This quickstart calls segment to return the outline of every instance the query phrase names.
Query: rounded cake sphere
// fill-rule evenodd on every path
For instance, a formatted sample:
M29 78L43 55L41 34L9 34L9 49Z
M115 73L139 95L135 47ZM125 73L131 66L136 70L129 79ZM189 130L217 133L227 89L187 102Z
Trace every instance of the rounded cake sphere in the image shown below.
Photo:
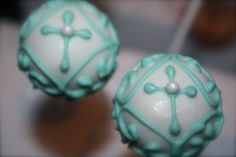
M159 54L155 54L143 58L132 70L125 75L118 88L114 101L112 116L116 121L116 129L120 132L123 142L128 144L130 149L143 156L148 157L160 156L167 157L192 157L198 155L210 141L218 136L222 128L224 120L223 115L221 93L211 75L195 60L189 57L179 55Z
M63 96L70 99L76 99L98 90L104 86L116 68L116 57L119 46L119 42L116 31L113 26L108 17L93 5L86 1L74 0L52 0L45 3L31 14L26 21L20 31L20 45L17 58L20 69L24 71L35 87L40 89L52 96Z

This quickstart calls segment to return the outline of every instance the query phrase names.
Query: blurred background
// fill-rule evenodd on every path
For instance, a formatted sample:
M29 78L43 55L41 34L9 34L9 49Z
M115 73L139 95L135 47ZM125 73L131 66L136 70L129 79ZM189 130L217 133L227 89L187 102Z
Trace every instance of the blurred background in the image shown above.
M1 157L49 157L53 156L66 157L74 156L83 157L138 157L128 150L125 145L121 144L119 135L113 128L113 122L110 118L112 102L111 101L122 76L142 57L153 52L166 52L170 46L182 20L189 6L191 0L93 0L96 5L110 16L119 33L122 45L118 59L119 69L104 89L93 95L74 102L68 102L62 99L55 100L48 97L39 91L32 89L31 85L24 75L17 69L16 55L18 47L18 32L23 22L32 11L43 3L43 0L21 0L17 1L7 1L1 7L0 32L0 149ZM236 0L205 0L202 5L192 23L180 53L193 57L206 67L211 72L222 91L224 103L225 124L222 132L219 138L211 143L201 155L203 157L236 157L236 99L235 95L236 91Z

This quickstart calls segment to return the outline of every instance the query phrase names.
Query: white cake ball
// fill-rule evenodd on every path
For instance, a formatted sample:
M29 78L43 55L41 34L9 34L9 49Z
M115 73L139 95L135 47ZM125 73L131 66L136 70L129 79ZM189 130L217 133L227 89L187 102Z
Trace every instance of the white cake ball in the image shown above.
M18 54L18 63L21 70L23 70L32 82L35 87L41 89L48 94L54 96L63 96L70 99L76 99L96 91L105 85L116 68L116 57L119 45L117 34L108 17L93 5L86 1L74 0L50 0L32 13L22 27L20 34L20 46Z
M195 60L189 57L178 55L156 54L144 58L124 77L120 84L115 97L112 115L117 122L116 128L121 134L123 142L128 144L130 149L143 156L148 157L190 157L198 155L210 141L217 137L222 129L224 118L223 119L221 93L211 75Z

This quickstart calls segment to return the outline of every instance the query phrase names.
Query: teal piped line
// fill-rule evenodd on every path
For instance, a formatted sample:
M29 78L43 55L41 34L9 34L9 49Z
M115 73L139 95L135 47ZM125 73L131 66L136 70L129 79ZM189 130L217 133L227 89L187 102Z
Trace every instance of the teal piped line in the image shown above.
M119 116L118 116L117 120L119 127L120 131L126 136L127 139L128 137L128 140L132 141L132 137L131 136L126 128L125 124L123 122L123 116L121 115Z
M35 63L34 62L32 58L32 56L30 56L28 52L30 52L24 47L23 46L20 50L20 51L17 56L18 56L18 63L21 70L25 71L26 74L31 81L32 81L34 88L38 88L42 90L52 96L58 96L62 94L62 93L55 83L54 82L54 81L49 78L45 76L40 74L39 72L30 70L30 65L32 64L31 62ZM55 86L54 89L50 87L49 88L49 84L53 84ZM35 64L39 71L42 71L39 67ZM48 82L51 81L52 83Z
M64 89L65 87L66 89L66 87L68 84L69 83L75 78L73 77L76 77L81 70L95 57L101 53L105 50L109 48L109 47L116 46L116 43L110 43L98 49L93 53L92 54L92 55L85 59L81 62L79 67L80 68L76 69L69 74L68 73L68 77L65 78L62 85Z
M49 9L49 13L47 13L44 17L43 16L41 20L39 20L34 17L27 19L29 20L25 22L25 24L29 24L32 26L29 26L35 29L30 30L32 29L22 28L21 35L20 34L21 38L21 42L25 40L39 27L44 23L57 12L58 12L63 8L65 7L65 4L62 0L60 4L61 5L56 6L58 5L50 5L48 6L53 6L53 7ZM38 10L37 10L31 15L35 15ZM51 2L47 2L46 5L50 3ZM23 31L24 29L28 29L24 31ZM44 3L43 7L45 5Z
M169 57L168 55L164 55L158 60L161 62L156 62L158 63L154 65L150 68L151 69L147 71L138 82L136 85L126 97L127 98L123 98L123 96L122 96L124 92L121 90L120 89L117 93L117 98L120 102L122 104L128 103L129 100L130 102L131 97L135 94L137 90L142 84L150 75L151 74L155 71L157 70L164 64L168 61ZM119 86L123 86L126 82L125 81L121 81L121 85Z
M154 125L149 122L142 116L141 115L138 111L133 108L130 107L132 106L124 106L121 111L127 112L131 114L134 118L140 122L145 126L155 133L161 136L162 137L171 144L171 142L170 137L163 132L159 129L153 126L156 126Z
M37 61L38 60L35 54L30 47L31 46L29 46L25 44L26 45L22 45L22 49L24 49L26 54L30 57L32 61L37 67L40 71L47 74L48 75L44 75L47 76L54 85L61 91L63 91L63 87L61 86L60 81L58 81L56 77L47 69L44 65Z
M84 1L82 1L74 3L74 5L77 9L80 14L95 31L98 35L103 41L105 44L109 41L107 37L103 34L92 20L86 15L85 14L82 10L84 9L80 6L79 2L80 3L88 3Z
M204 97L207 101L210 106L213 107L212 105L216 104L215 103L209 96L206 90L203 88L204 86L198 78L190 71L184 66L179 62L177 58L173 58L173 61L187 74L195 84L201 92Z
M61 96L62 94L63 93L56 88L49 87L47 83L47 87L45 84L44 85L41 79L39 78L43 78L44 80L43 76L36 72L26 72L26 74L28 77L32 82L34 86L34 88L36 88L40 89L46 93L52 96Z

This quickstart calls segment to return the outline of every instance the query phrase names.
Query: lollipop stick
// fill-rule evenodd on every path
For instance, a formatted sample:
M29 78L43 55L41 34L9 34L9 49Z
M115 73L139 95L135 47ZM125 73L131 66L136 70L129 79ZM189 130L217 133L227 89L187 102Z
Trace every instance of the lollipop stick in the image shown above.
M188 34L191 28L193 21L195 18L201 6L202 2L202 0L191 0L190 5L183 18L183 20L180 24L177 30L177 32L173 39L173 40L167 52L172 53L179 53L182 48Z

